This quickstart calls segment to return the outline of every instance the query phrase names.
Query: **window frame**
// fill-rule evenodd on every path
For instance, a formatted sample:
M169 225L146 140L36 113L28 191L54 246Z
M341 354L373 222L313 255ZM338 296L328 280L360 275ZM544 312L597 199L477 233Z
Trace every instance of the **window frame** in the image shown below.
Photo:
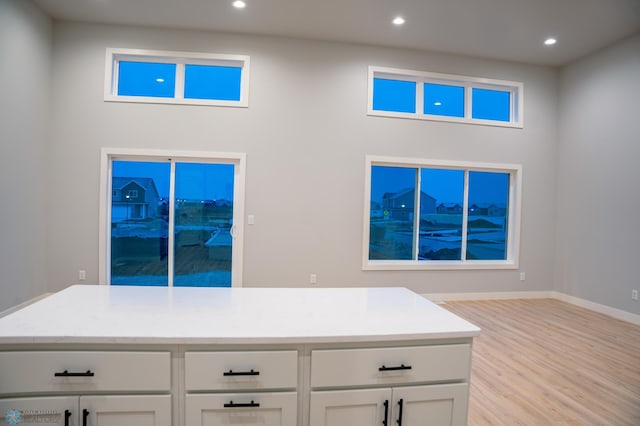
M210 53L150 50L141 49L107 48L105 63L104 102L122 102L168 104L235 107L249 107L250 56L245 55L218 54ZM146 62L176 64L176 76L174 97L128 96L117 95L119 61ZM241 68L240 87L240 100L215 100L191 98L184 98L185 74L185 65L229 66Z
M490 269L517 269L519 265L519 255L522 200L522 165L516 164L488 163L395 157L367 155L365 159L365 176L363 216L362 257L362 270L457 270ZM508 173L510 177L509 182L509 190L506 251L507 255L505 260L375 260L369 260L371 196L371 174L372 166L383 166L413 168L417 169L426 168L445 169L471 171ZM468 220L468 210L463 208L463 224ZM465 188L464 193L468 198L468 180L464 181ZM417 218L414 222L414 232L419 223ZM463 204L468 204L465 197Z
M110 236L111 220L111 197L108 195L113 193L112 182L112 164L113 160L190 162L231 164L235 165L233 197L234 206L233 225L231 229L233 238L232 255L231 287L243 287L243 254L245 203L246 169L246 154L229 152L186 151L115 148L102 148L100 163L99 237L99 250L98 283L102 285L110 285L111 240ZM170 195L169 209L173 211L175 202L172 189ZM172 234L174 230L174 222L169 224L168 233ZM174 274L171 266L168 274ZM170 254L172 252L171 243L169 245Z
M395 118L405 118L422 120L516 128L524 128L524 84L520 82L459 75L417 71L369 65L368 70L368 90L367 115ZM373 87L375 78L380 78L416 82L416 113L411 113L375 110L373 108L374 94ZM424 114L424 83L464 87L464 117ZM510 121L480 119L472 118L472 92L473 88L510 92Z

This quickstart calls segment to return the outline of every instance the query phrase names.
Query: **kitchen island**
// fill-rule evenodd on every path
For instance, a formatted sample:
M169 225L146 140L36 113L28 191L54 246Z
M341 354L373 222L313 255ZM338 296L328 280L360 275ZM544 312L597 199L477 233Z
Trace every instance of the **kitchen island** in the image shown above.
M124 286L73 286L0 319L0 417L20 416L21 425L43 423L77 426L144 425L164 426L239 425L325 426L399 424L407 426L427 424L466 425L472 341L480 329L405 288L343 288L337 289L128 287Z

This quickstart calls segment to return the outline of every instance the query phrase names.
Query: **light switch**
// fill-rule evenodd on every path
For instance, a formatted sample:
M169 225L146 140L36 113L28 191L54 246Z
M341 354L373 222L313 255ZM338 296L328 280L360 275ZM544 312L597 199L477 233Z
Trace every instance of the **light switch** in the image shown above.
M254 225L255 223L255 216L251 214L250 215L249 214L247 218L248 220L248 224L250 225Z

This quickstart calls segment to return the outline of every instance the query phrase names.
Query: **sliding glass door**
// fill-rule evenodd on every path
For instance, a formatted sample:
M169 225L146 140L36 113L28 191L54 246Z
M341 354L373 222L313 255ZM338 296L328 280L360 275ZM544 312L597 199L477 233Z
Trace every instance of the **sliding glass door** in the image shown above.
M111 172L109 206L110 227L109 232L108 283L115 285L230 287L234 281L234 262L238 262L239 250L234 250L237 217L236 204L237 185L238 163L234 161L209 159L204 160L146 159L142 161L132 158L110 159Z

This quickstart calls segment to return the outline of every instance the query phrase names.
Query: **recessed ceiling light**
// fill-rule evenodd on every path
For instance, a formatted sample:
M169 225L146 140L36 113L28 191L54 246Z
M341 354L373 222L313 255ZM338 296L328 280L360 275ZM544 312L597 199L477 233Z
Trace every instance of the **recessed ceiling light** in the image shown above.
M435 101L437 102L434 102L434 106L441 106L442 104L443 103L439 101Z
M405 19L403 17L399 16L395 18L394 18L392 22L395 25L403 25L405 23Z
M246 7L246 3L244 1L240 0L237 0L232 3L232 5L236 8L241 9Z
M557 40L554 38L547 38L544 42L545 45L549 46L553 45L557 43Z
M156 80L155 81L159 83L163 83L165 82L164 78L156 78Z

